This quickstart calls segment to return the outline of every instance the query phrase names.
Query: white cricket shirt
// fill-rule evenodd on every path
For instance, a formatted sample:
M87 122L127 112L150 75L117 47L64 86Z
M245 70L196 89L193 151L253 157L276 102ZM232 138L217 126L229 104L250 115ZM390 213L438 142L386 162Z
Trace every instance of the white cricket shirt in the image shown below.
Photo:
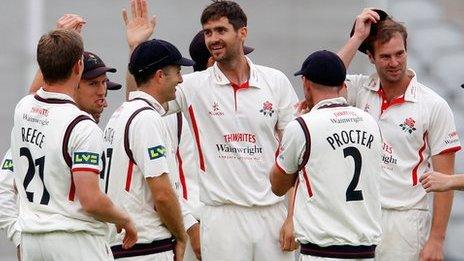
M380 242L381 229L380 225L381 217L379 186L381 147L381 139L378 127L374 119L368 114L357 108L348 106L344 97L324 100L315 105L310 112L301 116L309 131L307 140L300 124L295 120L289 123L285 130L279 155L276 160L276 165L284 172L290 175L299 175L297 180L295 200L294 225L297 240L302 243L311 243L323 247L333 245L376 245ZM305 152L307 142L309 146L309 157L307 163L302 170L297 173Z
M85 231L92 234L105 235L107 230L106 224L95 219L87 214L76 197L72 171L90 171L98 175L101 169L102 135L101 131L90 115L78 109L72 98L64 94L49 92L39 89L35 95L28 95L21 100L15 108L14 125L11 135L11 151L14 164L15 181L20 198L20 209L19 222L22 232L35 233L58 231ZM77 118L86 118L78 123Z
M242 206L262 206L271 205L281 201L283 197L277 197L272 193L270 184L268 180L268 174L276 155L278 148L278 140L276 136L276 130L282 131L288 122L293 119L295 110L293 106L298 100L295 92L286 76L278 70L254 64L247 58L250 69L250 77L247 83L240 85L231 84L216 64L204 71L185 75L183 83L177 87L176 100L169 103L170 112L181 109L188 119L195 141L199 159L200 173L199 181L200 187L200 200L207 205L213 205L234 204Z
M418 82L415 72L407 70L413 76L404 95L393 99L389 104L386 100L377 75L366 76L360 75L348 75L346 83L348 87L348 102L372 115L378 122L383 138L383 146L381 184L381 200L383 208L392 209L428 209L426 193L418 181L423 174L431 171L431 157L442 153L459 151L461 147L455 125L453 114L446 101L430 89Z

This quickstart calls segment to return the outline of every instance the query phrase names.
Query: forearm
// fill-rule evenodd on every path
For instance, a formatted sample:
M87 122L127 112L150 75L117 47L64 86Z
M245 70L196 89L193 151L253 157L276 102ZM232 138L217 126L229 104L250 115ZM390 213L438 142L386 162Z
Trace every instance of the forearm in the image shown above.
M436 239L442 241L444 240L449 219L453 201L453 191L446 192L436 192L434 197L433 208L433 213L432 224L430 234L430 238Z
M129 218L128 214L123 211L115 206L111 201L107 195L101 193L95 198L94 207L86 210L91 216L100 221L105 222L111 223L122 226L128 222L130 218Z
M464 190L464 174L456 174L452 176L451 177L451 189L454 190Z
M29 94L32 94L36 92L42 87L44 86L44 81L43 76L39 68L36 73L32 83L31 84L29 88Z
M295 195L294 197L295 191L295 187L292 187L287 193L287 200L288 204L287 211L287 218L293 218L294 212L294 203Z
M360 39L354 36L353 35L348 41L337 53L338 55L344 63L345 67L348 68L356 53L363 40Z
M447 192L438 192L434 193L433 211L432 224L430 234L430 239L437 239L443 241L445 237L448 223L452 206L454 191L449 191ZM454 175L454 154L450 154L436 155L432 157L432 164L434 171L438 171L442 173L448 175Z
M181 208L178 200L173 189L172 191L167 192L165 196L160 199L155 201L156 210L162 221L166 226L168 230L172 233L175 238L182 241L185 241L186 234L185 229L183 223L183 218L181 212Z

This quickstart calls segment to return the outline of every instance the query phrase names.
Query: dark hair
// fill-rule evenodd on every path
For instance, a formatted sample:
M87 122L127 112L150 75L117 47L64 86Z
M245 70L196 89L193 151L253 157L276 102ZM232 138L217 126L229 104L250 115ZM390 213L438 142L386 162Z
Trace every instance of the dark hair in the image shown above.
M65 80L69 78L72 72L73 67L83 54L83 44L81 36L76 32L69 30L57 29L43 35L40 39L37 48L37 60L45 82L51 84Z
M202 26L211 20L218 20L222 17L226 17L232 25L235 30L242 28L247 26L247 17L243 10L237 3L230 1L215 1L205 8L202 13L201 18L201 22Z
M391 40L396 33L398 33L402 36L404 44L405 49L407 50L407 38L408 34L406 28L403 24L396 21L390 18L385 19L387 20L382 21L377 24L377 33L368 37L366 40L367 44L367 50L372 54L374 54L374 46L376 41L378 41L382 44L384 44Z
M162 70L165 75L169 73L168 72L169 68L173 66L178 66L176 65L167 65L160 68L156 67L157 68L150 69L141 73L137 73L133 74L137 87L141 87L142 85L147 83L154 75L158 70Z

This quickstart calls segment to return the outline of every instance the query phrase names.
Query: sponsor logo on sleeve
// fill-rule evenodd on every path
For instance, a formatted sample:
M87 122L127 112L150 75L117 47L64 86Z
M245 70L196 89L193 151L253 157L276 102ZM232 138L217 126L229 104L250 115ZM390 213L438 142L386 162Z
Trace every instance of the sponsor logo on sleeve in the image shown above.
M7 159L3 162L2 166L2 170L6 170L13 171L13 163L11 159Z
M150 148L148 148L148 152L150 160L152 160L157 159L161 157L165 157L166 153L166 148L164 146L160 145Z
M99 163L99 158L100 158L98 153L84 152L75 152L74 155L73 162L74 164L97 165L98 167Z

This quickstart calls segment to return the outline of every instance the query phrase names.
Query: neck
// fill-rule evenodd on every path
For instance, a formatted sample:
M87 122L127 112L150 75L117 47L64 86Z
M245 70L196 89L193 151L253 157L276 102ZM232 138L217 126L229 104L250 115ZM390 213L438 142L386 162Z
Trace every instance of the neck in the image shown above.
M158 87L148 86L146 87L137 89L140 91L142 91L148 94L154 98L159 104L162 104L168 101L164 98L163 95L158 92L157 91Z
M237 59L234 59L227 62L218 62L217 64L220 69L228 79L231 82L236 84L240 84L245 82L248 81L250 73L250 68L246 59L244 55L240 55Z
M66 94L74 99L75 95L75 90L78 84L72 81L65 81L67 82L62 82L58 83L50 84L45 83L43 89L44 91L58 93Z
M321 93L313 93L312 98L313 96L313 103L314 105L324 100L332 99L337 98L338 98L341 96L337 93L339 92L323 92Z
M406 72L404 76L399 81L393 82L387 81L383 79L380 79L381 86L384 92L388 102L397 97L404 95L406 91L413 76Z

